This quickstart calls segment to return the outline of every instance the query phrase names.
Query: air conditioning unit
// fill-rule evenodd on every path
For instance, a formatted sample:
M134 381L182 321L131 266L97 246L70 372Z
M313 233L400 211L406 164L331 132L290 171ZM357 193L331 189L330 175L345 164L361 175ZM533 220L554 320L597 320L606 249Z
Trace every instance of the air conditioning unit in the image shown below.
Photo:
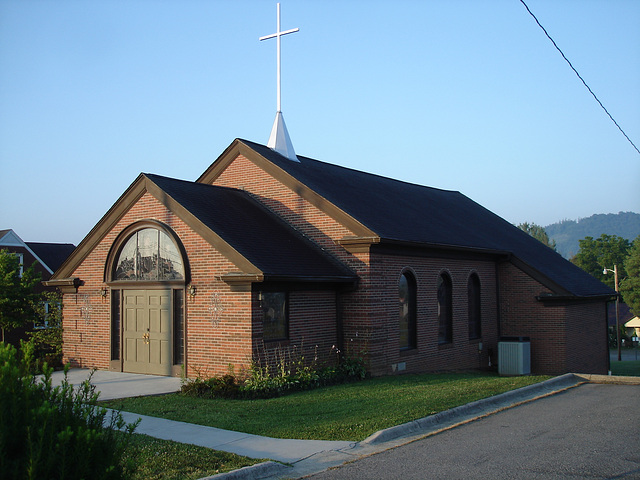
M502 337L498 344L498 370L500 375L529 375L531 372L530 347L530 341L529 337Z

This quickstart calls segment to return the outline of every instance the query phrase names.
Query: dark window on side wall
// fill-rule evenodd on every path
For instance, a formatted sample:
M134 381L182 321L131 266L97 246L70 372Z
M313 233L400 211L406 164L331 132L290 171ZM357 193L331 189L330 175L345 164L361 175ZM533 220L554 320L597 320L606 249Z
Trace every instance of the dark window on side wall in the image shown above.
M438 343L443 344L452 343L453 324L452 305L452 281L448 274L444 273L438 278L437 287L438 319Z
M416 282L413 276L409 272L404 272L401 277L398 285L399 301L399 346L401 350L416 348L417 341L416 322L416 299L417 295L416 288Z
M263 292L261 303L264 315L263 326L263 341L285 340L288 338L288 296L286 292Z
M475 273L470 276L468 283L468 315L469 339L477 339L481 338L481 306L480 283L478 276Z
M120 340L121 318L121 299L120 290L111 290L111 360L120 360Z

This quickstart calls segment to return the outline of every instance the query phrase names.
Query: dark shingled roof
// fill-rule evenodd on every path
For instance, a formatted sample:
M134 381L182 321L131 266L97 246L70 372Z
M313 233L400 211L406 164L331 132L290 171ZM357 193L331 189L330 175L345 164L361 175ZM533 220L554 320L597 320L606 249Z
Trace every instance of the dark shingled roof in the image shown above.
M357 279L356 275L299 233L281 219L268 210L246 192L241 190L173 179L152 174L143 174L210 229L218 235L266 275L274 277L294 277L336 281L352 282Z
M292 162L264 145L238 139L243 143L354 218L384 239L423 244L427 246L447 246L499 252L508 252L575 296L599 296L616 294L611 289L526 233L460 193L412 184L338 166L299 156L300 163Z
M25 242L28 247L54 272L58 269L75 249L75 245L71 244L63 243L26 242Z

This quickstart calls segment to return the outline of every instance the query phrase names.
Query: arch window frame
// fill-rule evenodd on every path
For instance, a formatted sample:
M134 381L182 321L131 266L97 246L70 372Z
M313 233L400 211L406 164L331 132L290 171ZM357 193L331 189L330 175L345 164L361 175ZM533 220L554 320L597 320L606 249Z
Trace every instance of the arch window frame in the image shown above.
M119 287L127 285L143 286L147 284L179 285L184 286L188 285L191 281L189 264L186 252L180 240L174 231L166 225L160 222L153 220L144 220L133 224L122 231L114 242L105 265L104 278L105 283L115 287ZM116 274L117 264L119 260L123 249L132 237L141 231L147 229L154 229L166 235L179 255L182 262L182 278L164 279L118 279Z
M398 283L398 294L399 314L398 318L399 334L398 342L400 351L405 351L412 350L417 348L417 282L414 274L410 269L405 269L400 276Z
M436 285L437 309L438 331L438 344L441 345L453 344L453 284L451 276L447 271L442 271L438 277Z
M478 340L482 338L482 315L481 284L479 276L476 272L472 272L468 278L467 287L468 315L468 324L469 340Z

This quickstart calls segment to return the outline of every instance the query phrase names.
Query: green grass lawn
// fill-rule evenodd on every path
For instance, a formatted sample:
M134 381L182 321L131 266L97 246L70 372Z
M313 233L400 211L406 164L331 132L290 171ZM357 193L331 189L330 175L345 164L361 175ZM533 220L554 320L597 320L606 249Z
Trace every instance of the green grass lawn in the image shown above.
M259 435L281 438L360 441L379 430L420 418L477 400L542 381L550 377L543 376L503 377L488 373L409 375L375 378L356 383L328 387L296 393L274 399L254 400L199 399L178 394L127 399L109 402L107 406L131 412Z
M132 464L133 470L129 480L148 480L197 479L234 470L263 461L251 459L233 454L197 446L157 439L144 435L134 434L131 443L122 460L123 465Z
M636 361L612 361L610 366L611 368L612 375L623 376L640 376L640 360Z

